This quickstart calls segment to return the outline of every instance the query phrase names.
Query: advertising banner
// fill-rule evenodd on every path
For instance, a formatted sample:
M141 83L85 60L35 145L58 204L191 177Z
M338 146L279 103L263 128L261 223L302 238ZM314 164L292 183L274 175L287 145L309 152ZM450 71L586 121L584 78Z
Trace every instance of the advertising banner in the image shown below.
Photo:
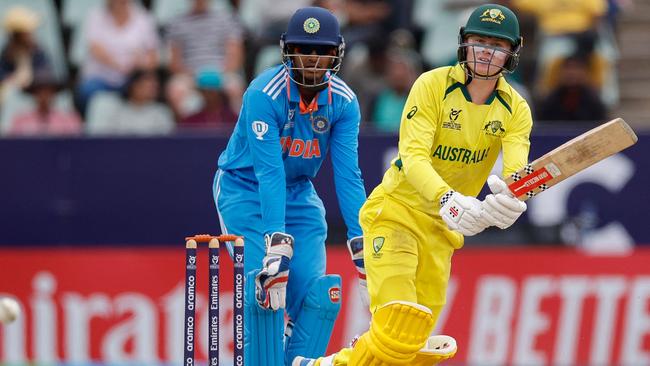
M6 223L0 231L0 245L33 244L52 245L124 244L153 245L172 242L190 232L219 230L219 223L212 195L212 185L219 154L227 144L227 136L200 135L156 138L12 139L0 140L0 165L4 171L0 183L0 222ZM644 219L650 214L646 191L650 184L650 134L640 134L638 143L625 151L609 158L529 201L529 209L510 232L521 233L515 240L501 234L496 243L574 243L592 247L617 245L621 247L650 243L650 228ZM397 154L397 135L361 135L359 142L359 162L368 195L379 183L387 167ZM317 190L325 205L330 239L343 243L346 230L338 206L331 164L326 161L314 181ZM535 131L532 136L530 160L537 158L582 132L544 133ZM561 232L561 235L539 235L544 234Z
M564 249L481 249L465 248L455 253L446 309L439 319L434 333L451 335L457 339L459 348L455 363L474 365L650 365L650 266L650 250L639 250L623 257L595 257ZM96 363L181 364L183 350L184 248L143 248L89 249L0 249L0 296L11 296L20 302L22 313L18 320L8 326L0 326L0 363ZM368 328L369 312L361 304L357 291L356 274L344 247L338 246L328 252L328 273L341 273L343 280L343 306L330 342L329 353L339 349ZM232 267L230 259L224 253L221 268L221 363L230 365L233 350ZM208 290L207 249L199 252L197 287L197 360L206 360L208 322L206 306Z

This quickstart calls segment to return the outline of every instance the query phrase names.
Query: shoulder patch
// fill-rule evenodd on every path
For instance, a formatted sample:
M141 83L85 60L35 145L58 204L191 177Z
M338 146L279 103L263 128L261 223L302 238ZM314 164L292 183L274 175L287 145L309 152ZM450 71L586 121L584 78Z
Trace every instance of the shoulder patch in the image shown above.
M252 124L252 129L256 136L256 139L261 140L263 140L263 136L268 132L269 127L267 123L262 121L254 121Z

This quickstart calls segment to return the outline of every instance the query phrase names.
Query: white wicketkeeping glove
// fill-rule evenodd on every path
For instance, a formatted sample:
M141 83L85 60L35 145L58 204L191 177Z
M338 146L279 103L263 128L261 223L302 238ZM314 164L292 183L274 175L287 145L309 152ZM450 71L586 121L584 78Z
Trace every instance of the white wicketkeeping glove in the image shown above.
M452 190L446 193L441 199L441 208L439 212L440 216L450 229L458 232L466 236L473 236L483 231L487 226L486 221L481 218L481 202L473 197L466 196Z
M522 213L526 211L527 207L526 203L515 198L508 188L505 182L495 175L491 175L488 179L487 182L492 194L486 196L483 202L481 202L483 213L483 219L491 226L495 226L504 229L509 227L520 217Z
M294 238L288 234L275 232L270 235L265 235L266 255L263 259L263 268L257 275L255 279L256 295L257 301L262 308L275 310L285 308L286 304L286 290L289 273L289 266L293 253Z
M364 263L363 252L363 236L358 236L360 237L355 237L347 241L347 246L351 256L353 262L357 270L359 278L359 293L362 303L365 307L369 307L369 296L367 286L366 275Z

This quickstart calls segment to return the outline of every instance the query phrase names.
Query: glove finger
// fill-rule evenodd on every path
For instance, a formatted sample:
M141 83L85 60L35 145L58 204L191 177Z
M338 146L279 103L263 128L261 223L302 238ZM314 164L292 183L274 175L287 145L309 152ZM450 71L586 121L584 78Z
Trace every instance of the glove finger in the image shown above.
M285 308L286 306L286 292L283 291L278 293L278 308Z
M487 209L484 213L486 217L490 220L492 225L497 227L501 229L504 229L512 225L516 219L516 217L514 218L506 216L496 210L490 210L489 212Z
M273 310L277 310L277 300L275 294L273 290L269 290L267 291L268 301L268 308Z
M285 301L286 297L284 296L285 294L286 293L282 290L276 290L275 292L276 306L277 304L276 310L279 309L283 309L285 306Z
M496 175L490 175L487 180L488 186L490 188L491 192L495 194L499 193L503 193L505 194L508 190L507 184Z
M268 293L265 291L261 291L258 293L256 293L256 298L259 305L261 307L266 309L269 305L268 300L269 300Z
M507 196L503 194L498 194L494 196L498 202L505 207L515 212L521 213L525 211L527 207L525 203L515 198Z
M496 195L489 195L485 197L485 202L488 206L493 214L497 213L501 215L510 219L515 219L520 216L520 212L514 211L503 205L497 200Z
M465 232L469 233L473 233L477 230L475 229L480 226L477 222L472 223L464 220L462 220L457 224L459 224L459 228Z
M515 219L511 217L504 214L497 209L490 207L484 211L484 216L488 218L491 222L495 226L499 223L507 222L512 220Z

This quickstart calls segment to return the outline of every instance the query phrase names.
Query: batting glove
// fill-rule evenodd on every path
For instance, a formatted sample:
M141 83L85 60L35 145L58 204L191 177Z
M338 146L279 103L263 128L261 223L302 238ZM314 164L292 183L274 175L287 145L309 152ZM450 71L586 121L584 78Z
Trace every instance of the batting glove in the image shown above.
M270 235L265 235L266 255L263 259L263 268L257 275L255 279L256 295L256 299L260 306L266 309L276 310L285 308L286 304L286 289L289 273L289 266L293 253L294 238L288 234L277 232Z
M367 286L366 275L364 263L363 252L363 236L359 236L351 239L347 241L347 246L351 256L353 262L356 267L358 273L359 279L359 293L362 303L365 307L369 307L369 296Z
M481 204L483 212L481 217L491 226L496 226L502 229L508 228L520 217L522 213L526 211L527 207L526 203L515 198L507 187L507 184L496 175L492 175L488 178L487 182L492 194L486 196L484 200Z
M473 236L483 231L489 225L481 217L482 208L480 201L473 197L463 195L452 190L443 195L440 202L442 207L439 212L440 216L450 229L458 232L466 236Z

